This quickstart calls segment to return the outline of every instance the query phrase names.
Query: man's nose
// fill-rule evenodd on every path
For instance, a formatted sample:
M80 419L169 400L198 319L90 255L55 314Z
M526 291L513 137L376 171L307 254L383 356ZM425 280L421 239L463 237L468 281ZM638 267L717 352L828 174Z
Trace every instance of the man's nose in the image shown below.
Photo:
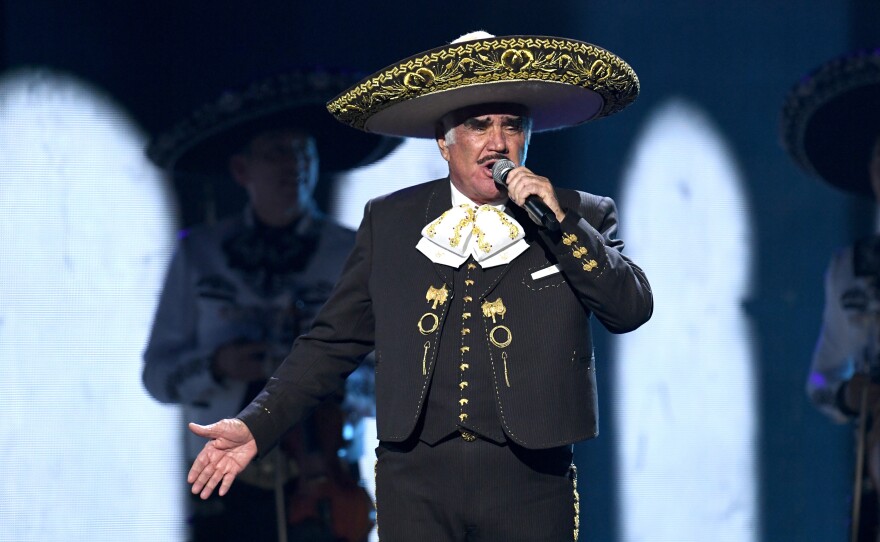
M489 146L490 150L506 154L508 149L507 136L502 127L494 127L490 129L489 138Z

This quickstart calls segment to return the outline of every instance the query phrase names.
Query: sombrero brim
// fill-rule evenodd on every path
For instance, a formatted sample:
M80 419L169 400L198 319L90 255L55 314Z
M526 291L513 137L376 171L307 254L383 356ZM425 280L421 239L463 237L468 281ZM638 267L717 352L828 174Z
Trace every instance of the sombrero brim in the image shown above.
M533 131L553 130L577 125L618 112L633 102L639 93L639 82L635 73L627 63L609 51L588 43L564 38L536 36L502 36L455 43L417 54L369 76L328 103L328 110L343 123L371 133L411 137L434 138L436 121L448 112L480 103L516 103L528 108L533 121Z
M244 146L253 136L262 131L281 128L300 129L314 137L317 145L321 170L326 173L341 171L370 163L381 158L396 146L396 140L356 131L341 125L325 110L324 102L357 79L350 73L315 72L290 73L259 82L240 92L227 92L215 101L202 106L185 119L152 140L147 149L147 154L154 163L169 171L209 176L226 173L230 155Z
M797 84L788 95L782 112L781 125L782 144L797 164L807 172L842 190L874 198L868 166L873 147L880 133L880 51L862 51L826 63Z

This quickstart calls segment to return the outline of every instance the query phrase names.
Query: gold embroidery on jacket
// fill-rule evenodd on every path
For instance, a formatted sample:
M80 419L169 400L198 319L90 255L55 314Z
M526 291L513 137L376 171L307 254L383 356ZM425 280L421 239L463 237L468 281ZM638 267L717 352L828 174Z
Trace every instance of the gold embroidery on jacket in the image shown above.
M447 301L449 293L444 283L439 289L432 286L430 286L426 294L426 302L433 302L432 309L437 309L438 304L443 305Z
M422 374L423 376L427 374L427 360L428 354L430 347L430 341L426 341L424 345L424 354L422 364Z
M496 322L496 316L501 316L502 320L506 313L506 308L501 297L492 302L486 301L481 305L481 307L484 317L491 317L494 325Z
M428 312L424 314L419 320L417 325L420 333L424 335L428 335L433 332L437 330L439 326L439 318L436 314ZM432 326L428 329L424 329L423 323L426 317L433 318Z
M494 345L499 348L504 348L511 344L512 340L512 334L509 328L502 325L498 325L491 329L489 336L490 341ZM500 330L506 332L506 338L500 342L496 337L496 332Z

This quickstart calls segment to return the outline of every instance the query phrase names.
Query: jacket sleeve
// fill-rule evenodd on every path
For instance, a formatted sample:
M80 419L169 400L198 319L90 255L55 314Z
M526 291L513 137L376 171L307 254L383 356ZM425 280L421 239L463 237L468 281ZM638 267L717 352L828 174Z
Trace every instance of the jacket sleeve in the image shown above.
M199 345L197 339L197 303L185 239L178 248L170 263L154 320L148 345L144 355L144 365L142 375L143 384L152 397L163 403L197 404L207 402L222 386L212 377L210 369L211 345Z
M842 423L850 419L850 413L844 412L838 400L838 394L843 383L852 377L856 368L856 363L870 339L865 332L861 332L860 326L851 324L841 304L841 297L852 276L851 265L851 251L839 251L832 259L826 271L824 280L825 298L821 330L814 351L806 384L807 395L816 407L836 422Z
M653 309L653 299L650 286L643 270L622 254L624 242L616 238L618 223L616 206L611 198L577 192L579 201L566 206L566 216L558 233L541 230L541 235L556 257L563 272L582 302L611 333L624 333L636 329L651 317Z
M344 385L346 378L373 349L374 339L374 323L369 285L372 252L371 203L366 206L363 220L357 234L354 247L343 269L341 276L330 297L317 315L310 330L296 340L290 353L259 395L237 416L248 426L256 440L260 457L264 456L288 428L302 419L317 405Z

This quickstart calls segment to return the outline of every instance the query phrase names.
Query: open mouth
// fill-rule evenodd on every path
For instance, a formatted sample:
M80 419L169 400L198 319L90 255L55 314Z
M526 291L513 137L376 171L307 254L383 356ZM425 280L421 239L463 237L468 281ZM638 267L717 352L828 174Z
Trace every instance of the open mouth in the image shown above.
M488 159L481 164L485 169L490 177L492 176L492 171L494 166L498 161L506 159L505 157L501 156L497 156Z

